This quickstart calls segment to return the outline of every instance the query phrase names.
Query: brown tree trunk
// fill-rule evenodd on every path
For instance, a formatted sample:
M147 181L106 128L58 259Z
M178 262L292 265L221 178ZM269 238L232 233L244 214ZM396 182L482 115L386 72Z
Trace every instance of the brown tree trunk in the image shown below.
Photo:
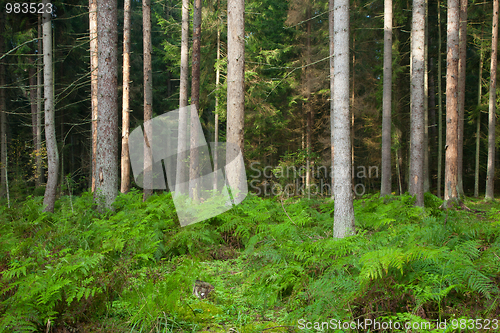
M443 145L443 136L442 115L443 117L442 108L442 60L441 47L442 43L441 34L441 18L440 1L438 0L437 4L438 20L438 71L437 75L438 85L438 154L437 187L437 197L441 198L442 169L443 151L442 153Z
M383 103L382 136L382 152L381 189L380 196L385 196L391 194L391 179L392 175L391 168L391 114L392 92L392 0L384 0L384 62L383 85Z
M36 62L29 60L30 65L29 72L30 97L31 117L32 127L33 149L36 155L37 137L36 133L37 131L37 105L36 96L37 92L36 81L36 67L35 69ZM36 179L36 174L35 177Z
M483 62L484 52L481 46L480 53L479 71L478 94L478 113L476 123L476 145L475 168L475 175L474 196L476 199L479 195L479 179L480 157L480 149L481 127L481 108L480 110L482 99L482 78ZM483 35L481 26L481 28L481 42Z
M117 74L117 0L102 0L98 2L98 17L97 21L99 34L98 43L99 56L98 59L98 109L97 134L96 169L96 190L94 194L101 211L105 208L111 209L118 191L118 135Z
M458 195L460 198L464 196L463 181L463 153L464 119L465 93L466 71L466 56L467 34L467 0L460 0L460 12L459 35L459 51L458 96L458 132L457 165L457 187Z
M125 0L124 5L124 29L123 52L123 86L122 109L122 139L121 162L121 193L127 193L130 188L130 167L129 144L128 145L129 137L129 114L130 110L129 103L130 77L130 30L131 0Z
M148 197L152 195L153 191L153 162L152 149L149 141L152 137L152 130L151 126L153 98L152 58L151 57L152 50L151 39L151 5L150 0L142 0L143 20L143 61L144 83L144 135L146 136L144 150L144 189L143 200L146 201Z
M495 144L496 102L496 82L497 60L498 38L498 17L499 1L495 0L493 2L492 40L491 65L489 100L489 116L488 139L488 152L487 173L486 190L485 199L490 200L494 200L494 187L495 165Z
M216 87L215 106L215 110L214 131L215 129L214 140L213 158L214 164L214 178L213 189L217 191L218 187L217 181L218 177L218 156L217 152L218 146L219 128L219 95L220 73L220 58L221 54L220 49L220 15L217 20L217 52L216 59L217 63L216 72ZM220 10L219 5L219 1L217 1L217 10Z
M44 181L44 174L42 166L42 81L43 67L42 44L42 25L41 18L42 17L38 16L38 46L37 69L37 92L36 90L37 107L36 124L37 122L36 133L36 179L36 187L39 187Z
M7 192L7 183L6 185L7 177L7 138L6 131L7 127L6 120L5 85L5 68L3 59L0 63L0 165L1 163L0 172L0 196L3 197ZM3 11L0 14L0 54L4 54L5 52L4 32L5 20L5 15Z
M445 162L445 208L449 200L458 201L457 185L458 165L458 102L457 98L458 88L458 73L459 51L459 0L448 0L447 45L447 66L446 89L446 146L445 153L446 157Z
M43 12L43 44L44 66L44 88L45 122L45 132L47 149L48 167L48 178L43 203L45 207L43 211L54 212L54 207L56 196L58 178L59 160L57 146L55 126L54 107L53 75L52 64L53 59L52 54L52 26L50 13ZM45 5L48 3L48 0L42 0Z
M331 198L334 199L334 186L335 182L334 175L334 87L334 49L335 51L334 44L334 0L329 0L329 36L330 68L330 127L331 133L330 137L331 155L331 168L330 172L331 182Z
M413 0L412 45L412 72L411 76L412 96L411 121L411 127L410 172L410 183L409 189L410 194L416 196L416 205L423 207L424 203L423 189L424 183L424 144L424 66L425 57L424 55L425 35L425 4L423 0Z
M91 130L92 134L91 138L92 146L91 177L92 181L91 188L92 192L95 192L97 175L96 171L97 137L98 107L98 52L97 21L97 0L89 0L89 20L90 42L90 59L91 81L91 111L92 119Z

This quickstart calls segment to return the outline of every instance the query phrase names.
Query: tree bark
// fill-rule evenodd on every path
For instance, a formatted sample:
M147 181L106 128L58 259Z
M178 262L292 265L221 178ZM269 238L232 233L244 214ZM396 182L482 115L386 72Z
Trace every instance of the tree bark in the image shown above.
M219 128L219 96L220 74L220 58L221 54L220 49L220 15L217 19L217 38L216 73L216 86L215 105L214 136L214 148L213 152L214 172L214 178L213 189L217 191L218 187L217 181L218 175L218 156L217 152L218 146ZM217 1L217 9L220 13L219 1Z
M36 187L39 187L44 181L44 173L42 165L42 80L43 68L42 45L42 25L41 18L42 17L38 16L38 46L37 69L37 89L36 93L37 105L37 110L36 121L37 125L36 132L36 164Z
M129 115L130 109L129 105L130 75L130 30L131 0L124 0L124 28L123 51L123 85L122 108L122 138L121 161L121 193L127 193L130 189L130 167L129 144Z
M0 173L0 196L3 197L7 192L7 183L6 185L7 177L7 138L6 131L7 127L5 95L5 67L3 59L0 63L0 166L1 164ZM5 52L4 30L5 24L5 15L3 11L0 14L0 54L4 54Z
M98 66L99 70L98 75L98 109L97 132L96 169L96 189L94 196L98 204L101 211L105 208L111 209L118 191L118 118L117 91L117 41L118 37L117 30L117 0L102 0L98 2L98 11L97 28L99 32L98 45Z
M487 171L486 190L485 199L490 200L494 200L494 187L495 165L495 134L496 112L496 82L497 60L498 38L498 14L499 4L498 0L494 0L493 3L492 39L491 66L489 97L489 116L488 139L488 154Z
M146 201L148 197L152 195L153 191L153 162L152 149L149 141L152 137L152 130L150 120L152 119L153 97L152 59L151 30L151 4L150 0L142 0L143 20L143 64L144 86L144 135L146 136L144 150L144 185L143 200Z
M479 195L479 179L480 157L480 149L481 127L481 113L482 91L482 77L483 61L484 53L481 47L480 52L479 72L478 93L478 113L476 123L476 144L475 167L475 175L474 196L476 199ZM481 33L481 41L482 39L482 31Z
M459 0L448 0L447 45L447 66L446 89L446 146L445 153L446 157L445 162L445 208L449 201L458 201L457 185L458 165L458 102L457 98L458 78L459 46Z
M187 107L188 103L188 72L189 68L188 64L189 34L189 0L182 0L182 21L181 44L181 56L180 79L179 119L178 141L177 156L176 175L175 188L176 194L188 194L188 176L187 169L185 165L185 161L188 156L187 151L188 147L187 142L187 127L188 111Z
M334 4L334 0L329 0L329 36L330 68L330 126L331 134L330 132L331 158L331 168L330 172L331 180L331 198L334 199L334 186L335 182L334 173L334 87L334 74L335 76L334 67Z
M43 19L43 44L44 66L44 94L45 116L45 132L47 149L48 167L48 178L43 203L45 207L43 211L54 212L54 206L56 197L58 172L59 166L59 160L56 137L55 124L54 96L53 85L52 32L51 13L44 12L42 17ZM43 0L45 6L49 1Z
M384 62L383 85L383 104L382 127L382 150L381 191L380 196L385 196L391 194L391 180L392 176L391 167L391 122L392 84L392 0L384 0Z
M343 238L355 233L353 201L352 179L351 175L352 169L351 150L349 108L349 0L336 0L334 12L334 39L335 49L334 58L335 78L334 101L335 105L334 116L334 141L335 151L334 172L335 184L334 217L333 238Z
M412 45L412 71L411 75L412 97L411 120L411 130L410 134L411 138L410 161L410 194L416 196L416 205L423 207L424 203L423 189L424 183L424 141L424 69L425 25L425 0L413 0Z
M424 94L423 98L424 104L424 134L423 149L424 153L423 172L424 181L423 186L423 192L430 192L430 181L429 158L429 110L428 99L429 93L428 70L428 1L425 1L425 10L424 49Z
M441 18L440 1L438 0L437 4L438 22L438 71L437 75L438 83L438 159L437 182L437 196L441 199L442 168L443 152L442 153L443 145L443 133L442 118L443 114L442 109L443 104L442 101L442 59L441 48L442 44L441 31Z
M245 49L244 0L228 0L227 10L228 12L227 22L228 26L227 81L227 127L226 136L227 140L226 157L227 162L235 160L238 153L238 146L243 155L244 149L244 113L245 91L244 73L245 67ZM232 193L234 202L239 203L244 199L245 195L246 182L240 178L241 174L238 171L242 166L235 162L234 168L229 167L226 175L229 185L240 192L236 194Z
M95 192L97 175L96 171L97 137L98 107L98 52L97 21L97 0L89 0L89 20L90 42L90 59L91 81L91 113L92 117L91 132L92 135L91 140L92 147L91 176L92 181L91 188L92 192Z
M457 167L457 187L458 195L460 198L464 196L463 181L463 153L464 119L465 95L466 71L466 57L467 35L467 0L460 0L460 12L459 35L459 59L458 90L458 130Z

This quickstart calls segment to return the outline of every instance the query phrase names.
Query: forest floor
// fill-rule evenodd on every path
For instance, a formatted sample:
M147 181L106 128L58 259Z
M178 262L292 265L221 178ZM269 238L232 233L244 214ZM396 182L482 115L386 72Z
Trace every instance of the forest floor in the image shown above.
M181 228L170 194L156 194L143 203L141 192L132 191L117 198L114 212L96 213L90 192L79 196L63 196L56 202L55 214L42 212L42 197L31 197L8 208L2 203L0 210L0 332L349 332L462 332L497 331L500 325L500 203L468 198L465 203L473 211L439 209L442 201L429 193L425 197L425 209L413 206L414 200L410 195L381 198L374 194L355 200L356 235L343 239L333 239L333 202L329 199L247 197L242 204L209 220ZM193 295L193 285L196 280L208 282L215 288L202 301Z

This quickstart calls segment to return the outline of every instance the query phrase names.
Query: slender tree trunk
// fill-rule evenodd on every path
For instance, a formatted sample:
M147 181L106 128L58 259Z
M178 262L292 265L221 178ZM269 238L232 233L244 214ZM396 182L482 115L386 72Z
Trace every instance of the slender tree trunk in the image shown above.
M383 101L382 137L382 170L381 191L380 196L385 196L391 194L391 180L392 176L391 167L391 119L392 87L392 0L384 0L384 48Z
M215 116L214 127L215 131L214 140L213 158L214 164L214 181L213 185L214 191L218 189L217 179L218 177L218 155L217 150L218 152L219 122L219 95L220 73L220 58L221 54L220 49L220 15L217 20L217 54L216 63L217 61L216 68L216 85L215 108ZM220 11L219 5L219 1L217 1L217 10Z
M0 65L0 166L1 164L0 173L0 196L3 197L7 192L7 183L6 185L7 177L7 137L6 132L7 126L6 122L5 83L5 65L3 64L4 60L1 60ZM0 14L0 54L4 54L5 52L4 30L5 24L5 15L3 11Z
M479 178L480 156L480 149L481 127L481 113L482 89L482 80L483 58L484 53L482 49L480 49L479 75L478 92L478 113L476 123L476 145L475 168L475 175L474 196L475 198L479 197ZM482 39L482 31L481 33L481 41Z
M245 90L244 74L245 66L245 37L244 12L245 8L244 0L228 0L227 10L228 14L227 20L228 28L228 40L227 44L228 50L227 57L228 61L227 74L227 140L226 161L239 161L235 158L238 154L238 146L243 155L244 149L244 112ZM240 178L241 174L237 171L242 167L238 162L229 168L226 174L228 184L240 192L236 194L232 193L235 204L241 202L245 196L246 182Z
M36 134L37 124L37 112L36 89L36 61L29 60L30 65L29 72L30 97L31 117L32 127L33 149L36 155L37 138ZM35 172L35 179L36 177L36 170ZM36 53L35 56L36 58Z
M446 143L445 178L445 208L449 200L458 201L457 185L458 165L458 103L457 97L458 89L458 73L459 51L459 0L448 0L447 45L447 67L446 90Z
M199 157L198 150L196 149L199 139L198 135L200 134L196 129L196 125L199 121L199 106L200 74L201 40L201 16L202 12L201 4L201 0L194 0L193 15L193 31L192 66L192 76L191 103L195 106L191 108L191 138L190 143L191 147L190 156L190 196L196 203L199 199L200 195L199 176Z
M182 21L181 44L181 56L180 79L179 121L177 157L175 189L176 194L188 194L188 175L185 163L188 156L187 152L188 146L187 130L188 108L188 72L189 68L188 64L189 32L189 0L182 0Z
M153 191L153 163L152 148L149 141L152 137L152 130L150 120L152 119L153 97L152 59L151 30L151 5L150 0L142 0L143 20L143 62L144 84L144 135L146 136L144 150L144 185L143 200L146 201L148 197L152 195Z
M442 61L441 47L442 45L441 28L441 18L440 1L438 0L437 4L438 20L438 73L437 77L438 81L438 160L437 183L437 195L440 199L441 197L442 167L443 154L442 150L443 146L443 133L442 118L443 114L442 109Z
M335 76L334 67L334 0L329 0L329 41L330 63L330 120L331 140L330 139L331 150L331 198L334 199L334 186L335 182L334 173L334 87L334 74Z
M424 57L425 34L425 0L413 0L412 45L412 73L411 77L412 95L411 122L410 176L410 194L416 196L416 206L424 206L423 185L424 187L424 158L425 160L424 141L424 67L425 55Z
M423 188L424 193L430 191L430 181L429 158L429 113L428 98L429 94L428 73L428 1L425 1L425 18L424 51L424 94L423 98L424 102L424 134L423 149L424 153L423 172L424 181Z
M91 188L92 192L95 192L97 175L96 171L97 137L98 107L98 52L97 21L97 0L89 0L89 20L90 42L90 59L91 81L91 103L92 123L91 127L92 137L91 139L92 145L91 177L92 181Z
M430 124L429 129L429 174L432 175L434 174L434 166L437 155L434 152L437 145L437 129L436 106L436 96L434 74L434 58L430 58L429 66L429 120ZM432 186L432 177L429 181L430 189Z
M498 38L498 14L499 4L498 0L493 0L493 10L492 33L491 70L490 79L489 102L489 116L488 139L488 152L487 173L486 190L485 199L490 200L494 200L494 187L495 165L495 136L496 110L496 82L497 60Z
M43 12L43 44L44 66L44 94L45 116L45 132L47 149L48 167L48 178L43 203L45 207L43 211L54 212L54 206L56 197L57 185L58 167L59 159L57 147L55 124L54 95L53 86L52 32L51 13ZM44 5L48 3L48 0L43 0Z
M37 105L36 125L37 123L36 134L36 179L36 187L39 187L44 181L44 174L42 166L42 76L43 72L42 39L42 25L41 16L38 16L38 44L37 71L37 89L36 93Z
M335 186L334 217L333 238L343 238L355 233L353 201L352 178L351 174L352 170L349 109L349 0L336 0L334 12L334 37L335 51L334 56L335 78L334 101L335 105L334 116L334 139L335 153L334 170Z
M129 137L129 114L130 110L129 103L130 77L130 30L131 0L125 0L124 5L124 28L123 51L123 85L122 108L122 139L121 162L121 193L127 193L130 188L130 167L129 144L128 145Z
M97 136L96 183L96 190L94 194L101 210L104 208L110 208L116 197L118 190L118 135L117 74L117 0L100 0L98 3L98 29L99 33L98 44L99 57L98 58L98 107Z
M460 12L459 35L459 62L458 91L458 138L457 159L458 163L457 168L457 187L458 195L460 198L464 196L463 181L463 154L464 118L465 96L466 70L466 56L467 34L467 0L460 0Z

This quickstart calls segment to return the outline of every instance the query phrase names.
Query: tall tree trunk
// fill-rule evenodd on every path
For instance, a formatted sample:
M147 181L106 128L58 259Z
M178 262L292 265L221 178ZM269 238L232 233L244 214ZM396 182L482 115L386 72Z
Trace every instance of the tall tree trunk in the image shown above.
M180 79L179 119L178 141L177 156L176 175L175 188L176 194L188 194L188 178L187 169L185 165L185 161L188 156L187 151L188 147L187 130L188 108L188 72L189 68L188 64L189 34L189 0L182 0L182 21L181 44L181 56Z
M439 0L438 0L437 4L438 20L438 71L437 75L438 83L438 159L437 182L437 196L441 199L442 168L443 152L442 153L443 143L443 133L442 118L443 114L442 109L443 104L442 101L442 59L441 48L442 44L441 27L441 11L440 9L441 5Z
M329 0L329 36L330 68L330 124L331 136L330 140L331 150L331 174L330 172L331 180L331 198L334 199L334 186L335 182L334 173L334 87L334 74L335 76L334 67L334 0Z
M496 104L496 82L497 60L498 36L498 17L499 1L495 0L493 2L492 40L491 65L489 100L489 116L488 139L488 152L487 173L486 190L485 199L490 200L494 200L494 187L495 165L495 142Z
M48 178L43 203L45 207L43 211L54 212L54 206L56 197L58 169L59 158L58 154L56 138L53 81L52 32L51 13L43 12L43 44L44 66L44 94L45 116L45 132L47 149L48 167ZM43 0L44 5L48 4L48 0Z
M7 183L6 185L7 177L7 137L6 132L7 126L6 122L5 83L5 65L3 64L4 60L0 61L0 162L1 166L0 171L0 196L3 197L7 192ZM0 14L0 54L4 54L5 52L4 30L5 24L5 15L3 11Z
M429 67L429 103L428 107L429 111L429 124L430 122L429 131L429 174L433 176L435 168L434 170L435 159L438 155L434 154L437 143L437 129L436 106L436 96L434 74L434 58L430 58ZM432 178L430 178L429 183L429 187L432 188ZM431 42L428 44L432 44Z
M218 180L218 156L217 152L218 148L219 126L219 96L220 74L220 58L221 54L220 49L220 14L217 19L217 38L216 73L216 85L215 108L215 115L214 128L215 132L214 137L214 147L213 151L214 171L214 181L213 186L214 190L218 190L217 178ZM219 1L217 1L217 9L220 13Z
M392 87L392 0L384 0L384 58L383 89L382 144L382 168L381 191L380 196L385 196L391 194L391 179L392 175L391 168L391 119Z
M196 148L199 138L200 133L195 129L197 124L199 121L199 104L200 77L201 43L201 0L194 0L193 15L193 37L192 60L192 74L191 103L195 106L191 108L191 138L190 143L191 147L190 156L190 196L196 203L200 197L199 174L199 160L198 151Z
M43 68L42 45L42 25L41 18L42 17L38 16L38 46L37 69L37 92L36 90L37 107L36 124L37 122L36 135L36 175L36 187L39 187L44 181L44 174L42 166L42 99L42 80Z
M125 0L124 5L124 28L123 51L123 86L122 109L122 139L121 162L121 192L126 193L130 190L130 172L129 139L129 101L130 79L130 30L131 0Z
M466 56L467 34L467 0L460 0L460 12L459 35L459 62L458 91L458 138L457 159L458 163L457 168L457 187L458 195L460 198L464 196L463 181L463 154L464 118L465 96L466 70Z
M423 188L424 184L424 145L424 66L425 24L425 0L413 0L412 43L412 71L411 75L412 97L411 120L411 129L410 133L411 137L410 160L410 194L416 196L416 206L424 206Z
M33 149L36 156L37 137L36 133L37 129L37 107L36 94L37 90L36 83L36 53L35 56L35 60L29 60L30 65L29 72L30 97L31 117L32 127ZM36 178L36 170L35 172L34 178Z
M228 0L227 10L228 38L227 46L228 50L227 57L228 62L227 69L227 133L226 161L237 161L229 169L226 174L227 181L230 187L240 192L238 193L232 193L235 204L241 202L246 195L246 184L245 180L240 178L242 175L237 171L244 167L239 164L239 159L234 158L238 155L238 146L243 155L244 149L244 112L245 90L244 74L245 66L245 36L244 13L245 7L244 0Z
M92 118L91 131L92 158L91 165L91 177L92 181L91 188L92 192L95 192L97 175L96 171L97 145L97 133L98 111L98 52L97 21L97 0L89 0L89 20L90 42L90 59L91 81L91 114Z
M153 191L153 163L152 148L149 141L152 137L152 131L151 124L153 104L153 90L152 63L151 26L151 5L150 0L142 0L143 20L143 63L144 85L144 135L146 136L144 150L144 185L143 200L146 201L148 197L152 195Z
M459 0L448 0L447 45L447 66L446 89L446 149L445 153L446 157L445 162L445 208L449 200L457 202L458 198L457 187L458 163L458 102L457 98L458 86L459 39Z
M430 192L430 181L429 158L429 113L428 98L429 94L428 71L428 1L425 1L425 22L424 45L424 108L424 134L423 149L424 153L423 172L424 181L423 186L423 192Z
M98 2L98 29L99 33L98 44L99 57L98 58L98 106L97 137L96 182L96 190L93 194L97 200L100 209L106 208L110 208L116 197L118 190L118 120L117 89L117 41L118 37L117 30L117 0L102 0Z
M482 94L482 79L483 59L484 53L481 47L480 52L479 72L478 93L478 113L476 123L476 145L475 168L475 175L474 196L476 199L479 195L479 184L480 150L481 126L481 111L480 106L481 108ZM481 32L481 41L482 39L482 30Z
M311 78L310 69L308 68L311 63L311 29L310 8L308 7L306 13L307 20L306 27L307 25L306 56L306 67L304 68L305 84L306 113L306 186L307 192L310 196L311 176L311 158L312 148L311 150L312 142L312 118L312 112L311 85L310 87Z
M333 238L343 238L355 233L354 219L353 198L352 179L351 175L352 169L351 150L349 108L349 0L336 0L334 12L334 37L335 51L334 56L335 78L334 101L335 105L334 116L334 141L335 151L334 172L335 184L334 217Z

